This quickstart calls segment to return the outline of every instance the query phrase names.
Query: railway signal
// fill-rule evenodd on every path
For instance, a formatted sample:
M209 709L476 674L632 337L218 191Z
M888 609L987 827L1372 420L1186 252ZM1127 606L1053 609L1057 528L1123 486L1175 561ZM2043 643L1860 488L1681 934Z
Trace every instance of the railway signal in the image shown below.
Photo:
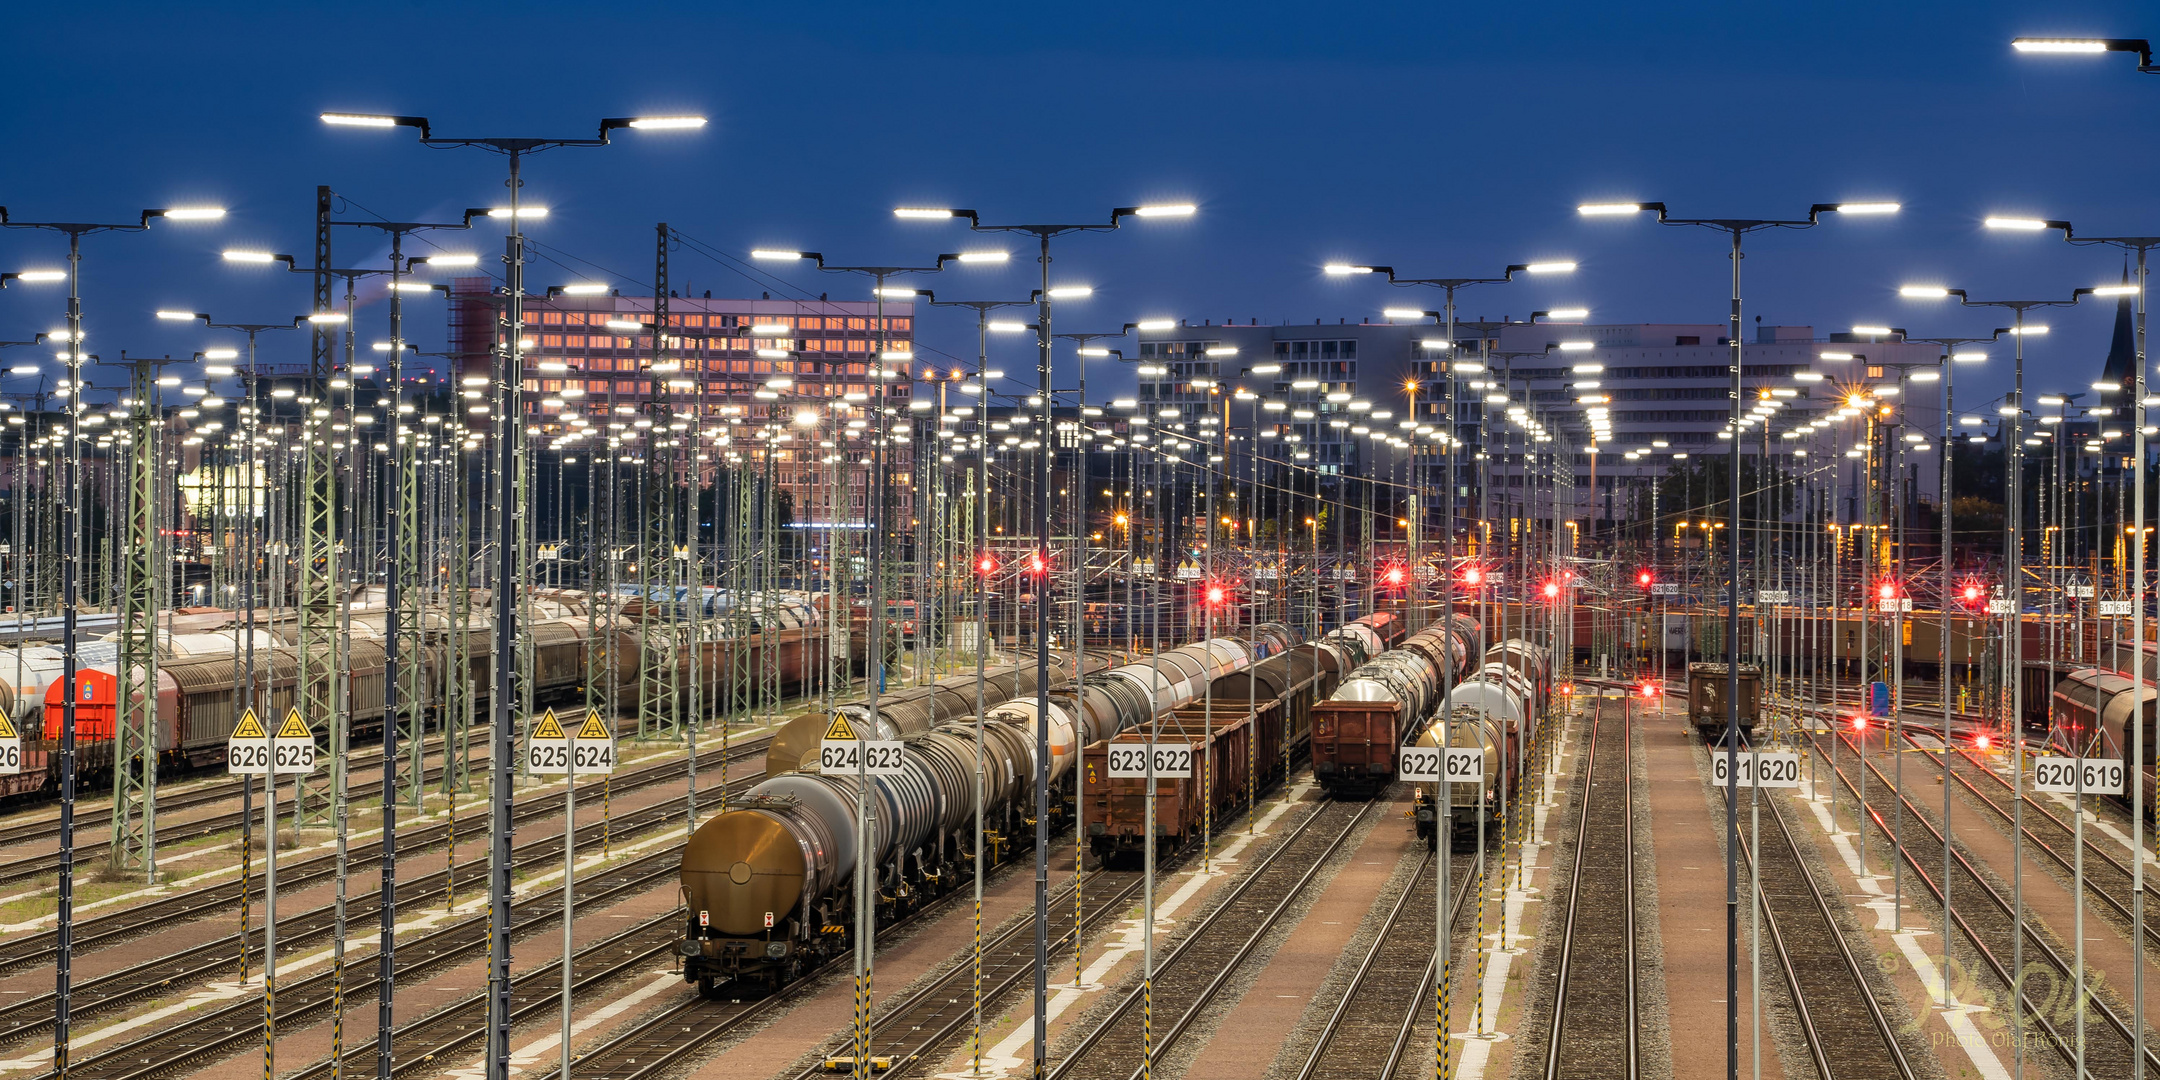
M1557 600L1561 592L1561 587L1557 580L1548 579L1541 587L1540 592L1543 597L1549 601Z
M997 565L995 558L986 553L977 558L976 567L978 573L987 578L995 572Z
M1639 586L1648 592L1656 582L1655 574L1647 568L1638 572L1637 579Z
M1661 688L1657 683L1645 681L1639 687L1640 695L1646 700L1655 700L1661 695Z

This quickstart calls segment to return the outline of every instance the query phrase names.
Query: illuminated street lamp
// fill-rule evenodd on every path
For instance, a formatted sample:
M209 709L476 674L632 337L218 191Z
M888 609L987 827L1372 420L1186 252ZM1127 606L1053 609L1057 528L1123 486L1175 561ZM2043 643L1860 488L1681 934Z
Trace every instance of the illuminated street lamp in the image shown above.
M1750 233L1774 229L1809 229L1818 224L1823 213L1876 216L1897 213L1901 204L1885 201L1850 201L1812 204L1803 219L1679 218L1671 216L1663 202L1616 202L1579 204L1578 214L1587 217L1631 217L1651 210L1660 224L1710 228L1729 236L1731 295L1728 339L1731 351L1731 423L1735 433L1729 453L1731 519L1736 525L1727 535L1731 566L1738 568L1740 552L1740 442L1743 358L1741 273L1744 237ZM1727 964L1727 1075L1736 1075L1739 1067L1738 958L1739 945L1738 852L1740 841L1738 820L1739 666L1738 662L1739 608L1736 594L1728 604L1725 647L1728 678L1725 744L1729 780L1726 786L1727 905L1726 910Z
M521 545L516 542L515 478L521 476L522 410L525 249L522 223L545 215L545 209L523 205L521 167L524 156L553 148L609 145L611 132L622 129L662 131L703 128L707 120L698 116L657 116L602 119L593 138L438 137L425 117L326 112L319 115L326 125L377 129L408 127L417 130L421 144L431 147L473 147L506 156L509 204L489 212L508 221L505 320L508 342L497 354L499 370L495 374L495 516L494 617L492 719L489 936L486 1079L509 1080L510 990L511 791L512 785L515 686L519 632L516 582ZM390 1067L390 1026L385 1022L378 1034L378 1080L388 1080Z

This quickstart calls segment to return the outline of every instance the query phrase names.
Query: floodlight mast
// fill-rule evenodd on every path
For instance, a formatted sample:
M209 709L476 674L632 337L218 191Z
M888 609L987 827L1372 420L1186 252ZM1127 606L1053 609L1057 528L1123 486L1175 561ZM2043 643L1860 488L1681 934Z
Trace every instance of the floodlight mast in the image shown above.
M1117 231L1126 217L1189 217L1197 211L1192 204L1158 204L1113 208L1107 221L1090 224L985 224L973 209L900 207L893 212L900 219L965 220L973 231L1018 233L1036 237L1039 246L1040 286L1037 296L1038 399L1041 411L1042 453L1038 454L1036 525L1040 555L1047 560L1050 530L1052 434L1052 329L1050 296L1051 239L1064 234ZM1035 961L1033 995L1033 1075L1042 1076L1047 1066L1048 871L1049 649L1050 619L1046 577L1037 589L1036 618L1037 699L1035 789L1036 827L1035 866ZM867 1064L859 1055L856 1064L859 1077Z
M1664 202L1585 203L1577 206L1578 214L1585 217L1632 216L1651 210L1658 224L1711 228L1729 236L1731 267L1731 293L1729 323L1731 417L1729 422L1734 432L1728 459L1731 527L1728 531L1728 563L1735 577L1727 609L1725 660L1727 668L1727 722L1724 736L1728 775L1726 799L1727 1076L1736 1080L1739 1072L1738 958L1739 938L1738 850L1740 843L1738 816L1739 671L1738 662L1739 609L1737 590L1737 570L1740 554L1740 484L1743 347L1741 273L1744 237L1750 233L1775 229L1805 230L1817 226L1823 213L1874 215L1895 214L1902 206L1886 200L1812 204L1803 219L1674 218Z
M521 163L525 156L555 147L609 146L611 132L623 129L692 129L704 127L704 117L664 116L602 119L593 138L437 137L426 117L324 112L320 121L333 126L416 129L421 143L432 148L473 147L506 156L509 205L489 214L507 218L506 263L505 345L494 349L495 499L496 554L493 576L495 631L492 642L490 851L489 958L485 1075L488 1080L510 1080L509 1039L512 1021L510 986L511 786L514 773L512 703L516 699L519 621L516 583L523 545L512 541L518 535L517 496L522 474L523 312L525 263L523 225L525 218L543 216L544 208L527 208L522 201ZM378 1063L378 1078L388 1080L388 1059Z
M63 685L73 688L77 671L78 579L82 555L81 520L82 489L80 435L82 393L83 329L81 302L81 238L86 235L105 232L144 232L154 219L205 221L222 219L226 211L212 207L143 209L135 223L21 222L11 220L6 208L0 205L0 226L60 232L69 238L67 316L69 389L67 415L67 446L62 458L61 500ZM73 854L77 693L63 694L59 767L60 797L56 964L55 968L54 1073L58 1080L68 1080L72 967ZM16 275L25 281L58 281L52 271Z

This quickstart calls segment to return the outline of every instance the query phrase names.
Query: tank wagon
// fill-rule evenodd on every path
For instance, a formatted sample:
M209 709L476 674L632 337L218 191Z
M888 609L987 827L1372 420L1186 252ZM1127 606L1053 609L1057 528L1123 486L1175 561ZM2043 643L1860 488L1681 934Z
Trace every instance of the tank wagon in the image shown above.
M1552 691L1552 660L1546 648L1527 641L1511 639L1488 648L1480 670L1447 691L1435 718L1418 733L1411 745L1469 747L1482 750L1483 774L1479 783L1444 784L1447 826L1443 831L1439 803L1431 786L1418 784L1412 809L1418 836L1433 847L1444 830L1455 844L1474 837L1480 820L1485 821L1487 842L1497 841L1499 815L1516 792L1525 755Z
M857 860L857 777L816 773L816 755L795 755L799 770L771 776L700 827L687 843L680 870L687 920L680 945L684 978L709 997L763 994L782 987L850 948L854 932L853 878ZM903 743L904 773L870 778L880 826L872 850L879 922L889 921L962 884L972 860L976 775L982 775L986 863L995 864L1032 845L1038 704L1033 687L983 712L979 757L972 712L955 713L922 730L889 729ZM1069 823L1079 778L1080 747L1147 723L1205 696L1212 681L1249 667L1253 649L1243 640L1217 638L1166 651L1147 663L1123 664L1053 688L1048 716L1051 827ZM888 694L877 703L882 726L891 706L903 705ZM967 676L968 707L972 709L973 677Z
M1380 652L1344 676L1328 698L1313 706L1312 753L1315 778L1326 791L1339 797L1369 798L1395 780L1398 748L1418 729L1478 647L1479 628L1474 619L1460 613L1446 623L1434 625L1402 640L1401 647Z

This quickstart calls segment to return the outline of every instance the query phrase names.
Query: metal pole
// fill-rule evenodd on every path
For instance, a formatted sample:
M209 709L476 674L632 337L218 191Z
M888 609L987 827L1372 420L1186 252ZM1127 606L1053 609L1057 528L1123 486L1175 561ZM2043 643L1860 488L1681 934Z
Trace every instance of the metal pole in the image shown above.
M1729 322L1731 414L1730 423L1733 434L1729 455L1729 514L1728 553L1734 584L1727 597L1724 654L1728 679L1725 751L1727 757L1726 828L1726 968L1727 1072L1729 1080L1738 1080L1738 931L1738 776L1739 702L1737 569L1739 564L1740 478L1740 430L1743 369L1741 271L1743 230L1730 228L1731 298Z
M507 150L510 216L505 261L507 265L506 342L495 384L495 565L492 584L495 623L491 659L491 804L487 1080L510 1080L510 940L511 844L514 827L511 811L514 781L512 703L515 697L518 632L516 590L518 511L513 499L520 458L517 446L522 423L521 408L524 254L520 209L522 151Z
M80 511L80 424L82 395L83 339L80 294L80 233L69 232L68 362L69 388L66 405L67 444L61 456L64 477L59 492L62 530L63 680L64 685L59 768L60 799L55 968L54 1072L58 1080L68 1080L73 937L74 841L74 804L76 791L77 675L78 566L81 556Z
M407 503L402 386L402 292L397 288L405 265L401 255L402 233L393 230L391 260L389 389L385 420L386 480L384 484L385 586L385 655L381 797L382 829L379 890L377 1080L392 1080L392 1035L394 1028L398 748L401 667L404 661L401 651L403 530Z
M1048 776L1050 749L1048 721L1050 678L1048 590L1051 578L1047 565L1036 586L1036 655L1035 855L1035 965L1034 970L1032 1076L1042 1078L1047 1068L1047 1023L1049 796ZM1036 531L1043 558L1049 559L1053 439L1052 408L1052 335L1049 275L1051 260L1049 231L1039 233L1040 284L1037 299L1038 388L1041 414L1037 460Z

